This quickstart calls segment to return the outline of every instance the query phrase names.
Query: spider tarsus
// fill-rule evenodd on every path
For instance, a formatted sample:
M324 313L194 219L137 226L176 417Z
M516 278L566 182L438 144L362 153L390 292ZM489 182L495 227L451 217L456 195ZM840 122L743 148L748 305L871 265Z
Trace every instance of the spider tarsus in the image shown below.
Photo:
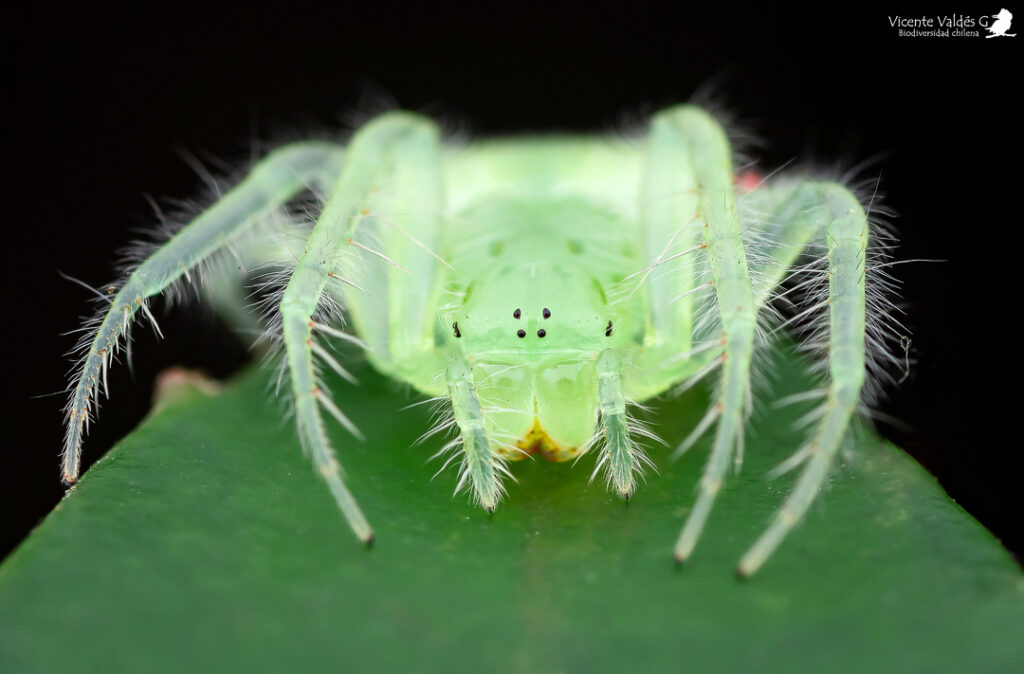
M369 549L372 548L374 544L376 538L375 534L371 533L364 539L365 548Z

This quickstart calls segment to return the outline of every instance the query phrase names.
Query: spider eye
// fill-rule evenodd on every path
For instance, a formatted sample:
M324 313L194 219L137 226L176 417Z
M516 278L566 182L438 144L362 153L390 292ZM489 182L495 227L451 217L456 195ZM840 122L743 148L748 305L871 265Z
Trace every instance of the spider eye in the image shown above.
M521 329L517 331L517 335L519 338L523 338L527 335L526 334L525 330Z
M546 331L543 329L539 329L536 335L540 338L544 338L546 335Z
M521 311L519 308L515 309L513 313L513 317L516 319L520 319L521 315Z
M548 308L544 308L542 312L543 318L546 319L550 318L551 314L550 310Z

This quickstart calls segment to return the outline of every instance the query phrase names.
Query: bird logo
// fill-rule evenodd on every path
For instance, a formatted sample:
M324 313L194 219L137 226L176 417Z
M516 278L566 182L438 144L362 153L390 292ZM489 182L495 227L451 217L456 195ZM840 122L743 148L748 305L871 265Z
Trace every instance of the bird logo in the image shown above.
M985 36L986 38L1001 37L1015 37L1017 34L1011 34L1007 32L1011 27L1013 15L1006 9L1004 8L996 15L991 16L997 20L990 26L986 26L986 30L992 34Z

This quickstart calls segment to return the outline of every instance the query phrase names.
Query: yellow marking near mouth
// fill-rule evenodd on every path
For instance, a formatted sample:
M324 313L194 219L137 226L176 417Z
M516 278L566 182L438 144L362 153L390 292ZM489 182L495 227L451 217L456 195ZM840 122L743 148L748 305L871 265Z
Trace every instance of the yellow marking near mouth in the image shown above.
M562 447L551 438L541 424L539 419L535 417L534 424L515 445L529 455L539 452L546 459L558 462L567 461L574 458L579 453L576 447Z

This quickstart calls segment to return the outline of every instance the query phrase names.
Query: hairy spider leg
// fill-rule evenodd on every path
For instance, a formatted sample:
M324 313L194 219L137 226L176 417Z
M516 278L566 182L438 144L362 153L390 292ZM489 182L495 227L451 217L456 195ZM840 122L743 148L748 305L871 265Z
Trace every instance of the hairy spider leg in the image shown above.
M78 479L82 442L95 406L98 411L98 396L101 381L106 395L107 371L122 343L129 348L129 328L137 312L141 310L156 327L147 305L148 299L162 293L182 277L190 278L190 273L252 231L257 224L306 189L322 189L332 182L337 174L343 152L341 147L326 142L300 142L281 147L256 164L246 178L179 231L168 241L134 269L110 300L109 310L98 315L78 347L82 352L82 359L70 386L70 399L66 409L66 430L62 455L63 482L71 485Z
M675 379L684 367L700 363L691 380L719 369L719 381L710 410L677 452L685 451L712 424L717 425L712 450L701 479L699 494L673 551L678 562L688 558L698 539L734 455L742 453L744 422L750 399L750 373L756 325L756 309L734 192L729 142L723 129L708 113L690 104L669 108L652 117L644 170L645 194L651 201L643 216L648 268L655 270L669 262L670 273L651 272L651 340L645 346L645 359L670 357L671 368L655 368ZM709 316L703 325L693 318L697 312ZM682 250L658 249L659 240ZM699 360L689 357L694 350L702 351ZM707 341L694 348L695 336Z
M350 252L363 262L350 268L358 286L348 285L342 287L346 309L359 334L369 347L368 358L378 370L398 380L408 382L421 391L440 393L438 373L443 372L448 360L435 346L436 309L440 292L440 266L451 267L439 254L442 225L447 221L444 212L445 189L440 131L430 119L419 118L424 138L421 142L407 142L402 149L403 154L387 177L378 180L358 218L358 226L346 242Z
M492 445L486 434L484 415L477 395L472 368L464 357L460 355L451 360L445 372L451 398L452 409L461 439L461 453L463 459L455 492L459 491L468 481L474 501L489 512L493 512L498 502L504 494L504 487L501 480L502 475L512 477L506 466L506 462Z
M772 275L781 276L792 263L800 247L798 241L808 241L824 232L827 261L827 295L824 299L828 308L828 386L817 427L797 457L807 463L794 488L765 531L740 560L738 574L745 576L755 573L804 515L826 481L834 459L858 405L866 371L866 256L869 240L869 221L858 198L842 185L834 183L807 183L795 189L779 214L792 257L781 255ZM788 222L786 210L793 216Z
M606 471L606 481L621 497L628 500L637 488L637 477L643 475L645 467L654 467L652 463L633 436L638 434L652 437L638 428L631 428L624 395L622 354L620 349L609 349L602 351L597 362L600 430L599 435L604 441L594 471L595 475L603 466Z
M652 121L652 149L647 171L654 176L670 171L655 160L664 151L665 161L688 168L678 172L679 193L692 193L691 176L697 181L695 218L704 229L703 247L683 248L703 258L717 307L713 324L721 333L722 351L711 351L710 364L721 369L713 406L679 449L684 452L712 423L718 426L697 499L674 547L674 558L681 563L691 556L733 458L737 464L742 455L744 420L750 404L750 370L759 311L763 311L792 265L815 237L825 233L828 262L828 297L822 301L830 308L829 385L819 425L802 454L809 462L797 485L765 533L743 557L738 570L743 576L755 572L804 514L823 483L857 405L865 374L865 304L864 281L868 221L857 198L841 185L784 180L756 189L748 195L780 230L774 233L772 245L756 262L757 285L753 284L730 176L729 148L724 132L705 111L682 105L659 114ZM654 343L659 344L658 315L666 305L651 303ZM670 311L691 312L698 299L688 305L689 293L679 302L669 303ZM668 294L658 288L659 279L652 275L651 296ZM678 237L683 239L683 213L676 212ZM665 251L647 262L653 267L666 258ZM691 276L685 282L699 289L701 279ZM690 322L696 336L708 327ZM656 225L645 220L645 232ZM661 222L672 221L661 214Z
M359 435L358 429L333 402L317 374L317 358L345 377L346 373L320 344L313 330L318 327L317 315L330 301L330 294L325 292L332 282L351 283L369 252L360 248L353 252L352 242L374 189L381 180L391 182L395 194L422 195L438 182L439 135L435 124L411 113L391 112L376 118L360 129L353 137L346 152L343 168L282 296L280 308L287 365L294 397L296 424L302 445L327 483L336 501L356 536L367 544L373 541L372 529L341 477L340 467L326 433L320 411L321 406L354 435Z

